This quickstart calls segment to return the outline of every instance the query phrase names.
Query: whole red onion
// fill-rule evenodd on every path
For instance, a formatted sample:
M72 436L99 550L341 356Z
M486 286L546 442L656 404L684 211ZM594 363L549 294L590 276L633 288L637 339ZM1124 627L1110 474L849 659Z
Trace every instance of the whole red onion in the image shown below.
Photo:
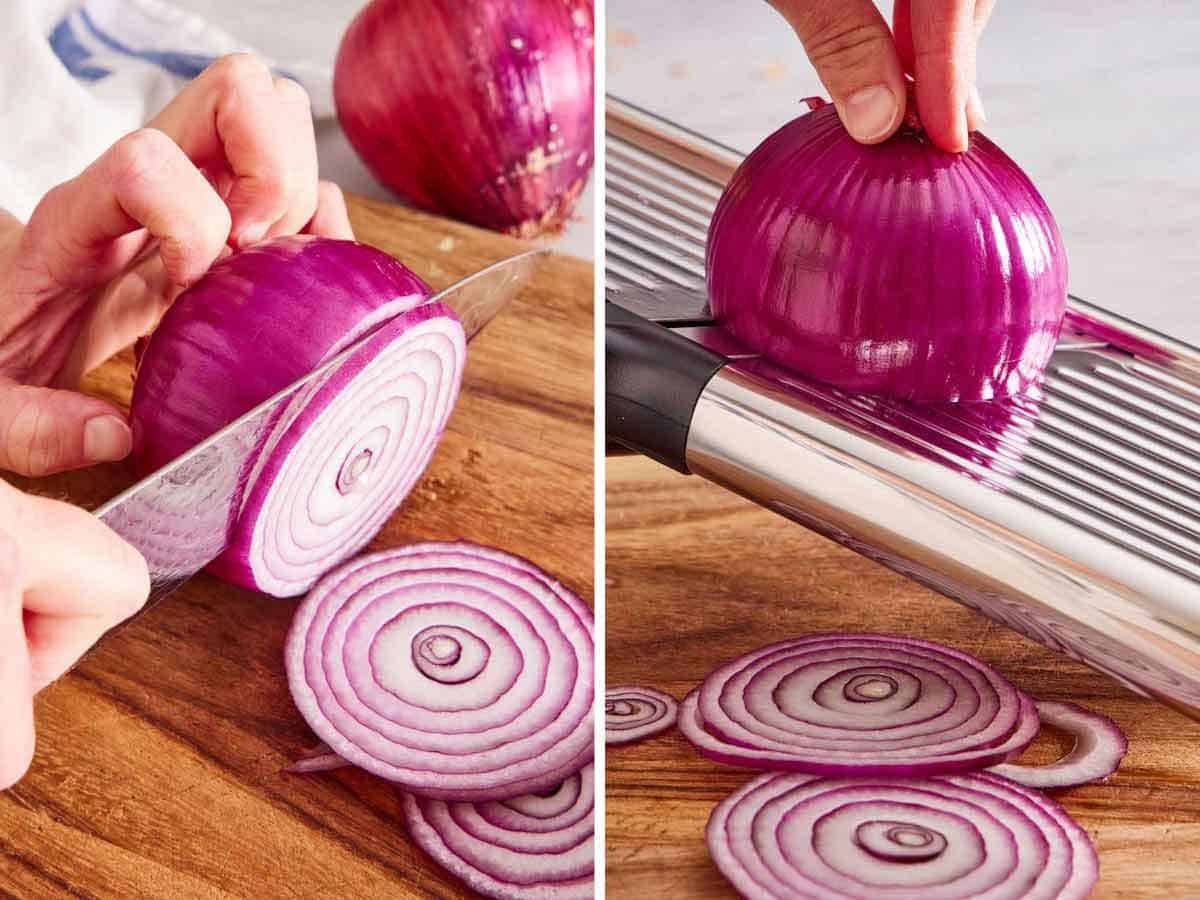
M422 208L525 238L563 229L591 170L593 149L593 8L591 0L375 0L360 13L343 36L335 67L334 90L339 122L356 151L380 180Z
M976 132L964 154L943 153L910 124L881 145L863 146L849 137L832 106L822 106L784 126L759 145L738 169L719 202L710 227L707 251L708 286L714 314L737 338L779 364L843 388L921 402L984 400L1018 393L1038 379L1053 350L1065 311L1067 266L1060 233L1043 199L1020 168L987 138Z

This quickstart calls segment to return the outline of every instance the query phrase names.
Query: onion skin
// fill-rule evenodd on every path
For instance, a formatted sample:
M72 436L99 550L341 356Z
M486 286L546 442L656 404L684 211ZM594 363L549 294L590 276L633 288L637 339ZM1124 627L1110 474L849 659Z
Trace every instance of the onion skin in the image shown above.
M471 802L509 798L555 786L590 762L593 754L592 714L594 658L592 613L577 596L528 561L494 549L470 544L429 542L361 556L325 576L300 605L287 640L285 660L292 696L312 730L337 756L426 798ZM422 653L434 641L456 640L457 654Z
M372 337L345 362L301 391L282 411L257 458L243 474L244 486L226 550L208 570L231 583L279 596L302 594L325 570L362 548L406 495L432 455L459 391L466 352L465 336L455 314L444 305L428 303L429 289L417 276L384 252L351 242L296 236L271 240L218 262L202 280L179 296L141 351L131 405L135 468L144 477L221 429L368 332Z
M738 339L776 363L843 389L923 403L988 400L1020 393L1038 381L1055 346L1066 308L1067 260L1059 230L1043 199L1019 167L983 134L972 134L967 152L949 155L907 126L881 145L861 146L845 132L833 106L823 106L783 126L755 149L734 174L713 215L707 246L708 286L713 313Z
M421 208L524 238L561 231L571 215L591 169L593 149L593 8L591 0L374 0L354 20L341 41L334 72L334 93L339 121L350 142L377 178Z
M505 900L593 900L593 874L594 808L595 769L590 763L579 772L568 777L552 794L534 794L508 800L474 804L454 803L402 794L402 807L408 829L415 842L439 864L483 896Z
M886 635L858 634L825 634L776 643L732 660L709 675L680 705L678 727L703 755L726 765L834 776L882 776L917 777L978 769L1012 760L1036 737L1039 725L1035 704L994 669L968 655L932 642Z
M770 772L754 779L715 808L705 831L714 863L744 896L760 900L787 900L816 897L855 900L962 900L985 896L994 900L1083 900L1098 877L1099 861L1085 831L1053 800L998 776L976 773L917 779L868 778L842 779ZM896 829L911 841L887 845L887 831ZM922 849L912 846L918 836L927 839Z

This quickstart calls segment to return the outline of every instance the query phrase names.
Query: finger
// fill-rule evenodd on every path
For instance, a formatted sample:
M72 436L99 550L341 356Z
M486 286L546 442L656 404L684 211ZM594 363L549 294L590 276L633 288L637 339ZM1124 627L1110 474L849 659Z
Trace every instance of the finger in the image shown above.
M146 564L138 552L92 514L70 504L8 490L17 496L6 498L22 563L27 640L30 656L31 683L36 691L61 675L108 630L139 610L149 594L149 578Z
M129 268L102 291L78 337L72 354L55 383L60 386L73 386L78 384L81 377L138 338L151 332L165 311L184 288L172 281L157 253L152 253ZM223 254L229 247L222 247Z
M170 135L199 166L218 165L224 160L235 178L226 199L233 219L232 236L237 246L246 246L262 239L273 225L287 213L291 197L292 153L299 149L289 146L294 137L288 130L289 116L279 103L274 80L266 65L250 54L232 54L215 62L188 84L150 124Z
M285 214L269 229L268 236L296 234L305 228L317 211L319 200L318 158L310 98L304 88L292 79L280 77L273 80L278 104L283 113L286 132L276 140L286 141L290 153L289 168L290 173L289 184L291 190Z
M319 186L317 210L305 229L306 233L338 239L353 240L354 236L343 192L338 185L328 181L320 181Z
M51 190L38 205L25 229L27 241L58 286L88 288L107 282L121 272L144 248L146 235L137 233L144 227L159 244L159 253L170 277L178 284L188 284L201 276L219 253L229 234L229 214L224 203L182 150L164 132L145 128L125 136L79 176Z
M778 0L776 5L792 25L832 99L847 130L857 140L864 143L876 143L889 137L901 123L904 113L906 87L890 30L871 0L823 0L817 3L798 0Z
M23 777L31 762L34 750L34 730L30 668L22 617L19 554L15 542L6 534L0 533L0 724L0 790L5 790Z
M125 458L131 450L132 440L130 429L119 409L105 401L72 391L25 385L0 380L0 468L35 478L58 472Z
M923 130L936 145L951 153L966 150L968 142L967 105L975 64L974 0L911 0L911 28L916 99Z

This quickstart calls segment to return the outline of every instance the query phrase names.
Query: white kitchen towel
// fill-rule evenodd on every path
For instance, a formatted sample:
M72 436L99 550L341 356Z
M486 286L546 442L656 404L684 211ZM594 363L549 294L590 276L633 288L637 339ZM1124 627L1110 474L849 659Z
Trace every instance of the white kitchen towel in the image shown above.
M78 173L120 137L151 119L187 82L217 58L228 53L254 50L200 17L178 9L161 0L0 0L0 32L9 39L0 65L0 189L0 206L24 221L45 191ZM316 60L267 61L277 73L297 80L310 92L315 118L333 115L330 65Z

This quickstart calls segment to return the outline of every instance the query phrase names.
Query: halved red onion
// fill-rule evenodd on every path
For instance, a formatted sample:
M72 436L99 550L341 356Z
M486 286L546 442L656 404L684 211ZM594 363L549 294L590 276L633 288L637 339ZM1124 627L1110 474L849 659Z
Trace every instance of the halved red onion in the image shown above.
M1064 788L1106 779L1116 771L1128 749L1128 741L1119 727L1109 718L1070 702L1036 700L1035 704L1042 724L1062 729L1074 737L1075 742L1071 750L1059 760L1044 766L1030 766L1010 763L992 767L989 771L1029 787L1044 789Z
M293 698L312 729L337 756L423 796L466 801L497 799L536 792L559 783L593 759L592 713L594 656L592 613L578 597L527 560L494 549L461 542L418 544L362 556L322 578L298 609L286 645L286 665Z
M1098 858L1085 832L1052 800L1000 777L981 773L939 776L923 779L881 777L827 778L809 775L768 773L756 778L714 808L706 830L707 843L715 864L743 896L764 900L819 897L873 900L952 900L986 897L990 900L1069 900L1086 897L1098 875Z
M653 688L641 686L622 686L607 689L605 694L606 734L606 744L618 744L636 741L668 730L676 723L679 702L670 695Z
M874 634L823 634L777 643L732 660L715 671L681 703L678 727L701 753L721 763L752 768L808 772L826 775L889 775L918 776L976 769L1004 762L1019 754L1037 734L1039 723L1034 703L991 667L966 654L930 641Z
M409 831L415 841L439 864L483 896L505 900L593 900L594 767L590 763L551 790L506 800L475 803L450 803L403 793L402 806Z
M178 298L144 346L139 361L131 408L135 463L141 475L163 466L365 335L371 336L350 358L306 387L282 412L248 472L228 549L209 568L231 582L278 596L302 594L325 571L364 547L406 496L430 460L457 398L467 351L463 330L452 309L428 302L429 290L412 272L383 252L351 242L295 235L266 242L219 261L202 280Z
M983 134L973 134L967 152L948 154L929 142L914 121L880 144L863 146L848 135L833 105L826 105L790 122L765 139L734 173L713 215L706 248L707 282L713 313L741 342L777 363L850 391L876 393L919 402L976 401L1017 394L1037 382L1054 348L1066 307L1067 260L1061 236L1048 206L1020 167Z

